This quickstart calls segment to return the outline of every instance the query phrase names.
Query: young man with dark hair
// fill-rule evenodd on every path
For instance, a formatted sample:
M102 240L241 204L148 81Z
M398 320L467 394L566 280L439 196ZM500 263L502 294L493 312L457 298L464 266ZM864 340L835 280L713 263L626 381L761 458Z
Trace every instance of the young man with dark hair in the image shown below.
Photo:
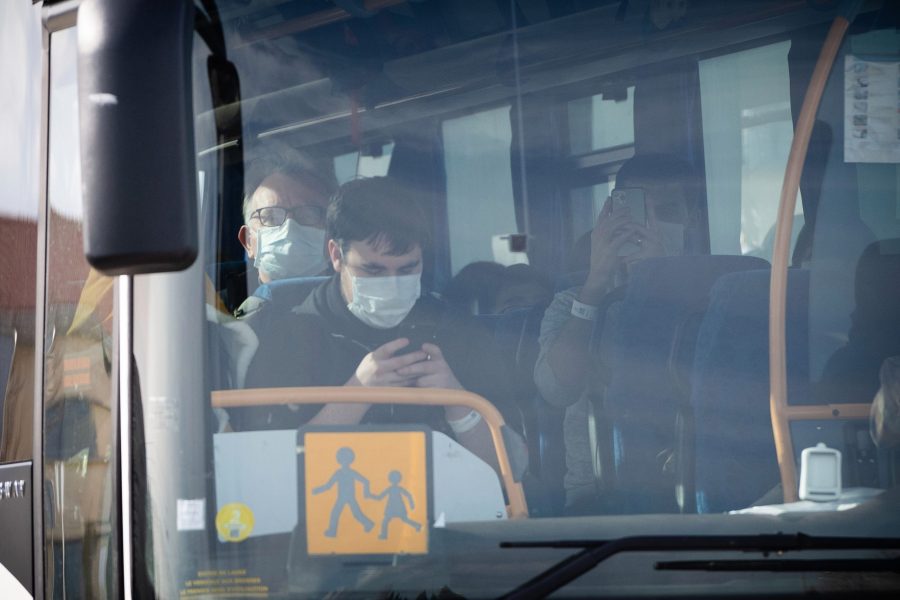
M388 177L354 180L341 187L330 203L326 219L327 251L335 276L314 290L306 300L282 318L270 316L258 334L261 345L247 376L247 387L323 385L414 387L469 390L484 396L509 416L511 389L507 368L500 361L491 335L467 315L454 311L431 294L422 294L420 281L424 265L423 252L430 240L428 224L417 198L404 186ZM425 423L436 429L451 432L462 444L494 466L496 459L488 428L479 415L462 407L401 407L341 404L297 408L289 422L261 423L263 427L289 427L305 424L356 424L364 421Z

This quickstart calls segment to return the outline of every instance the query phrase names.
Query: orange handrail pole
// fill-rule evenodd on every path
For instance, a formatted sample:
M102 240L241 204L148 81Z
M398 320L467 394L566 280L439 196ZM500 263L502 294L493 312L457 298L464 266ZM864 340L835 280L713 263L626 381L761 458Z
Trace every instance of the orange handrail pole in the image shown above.
M787 164L781 192L772 262L770 293L769 342L770 382L770 412L785 503L798 500L797 474L794 461L787 401L787 386L785 318L787 286L787 276L793 220L800 179L808 148L810 136L826 83L844 36L850 24L850 19L839 15L833 22L819 56L798 118Z
M215 391L211 392L213 408L225 408L293 404L355 404L360 403L441 406L462 406L477 411L482 417L489 428L497 455L501 478L508 497L510 518L528 518L528 510L522 483L515 481L502 433L505 422L499 411L486 399L469 391L420 388L364 387L292 387L288 388L265 388Z

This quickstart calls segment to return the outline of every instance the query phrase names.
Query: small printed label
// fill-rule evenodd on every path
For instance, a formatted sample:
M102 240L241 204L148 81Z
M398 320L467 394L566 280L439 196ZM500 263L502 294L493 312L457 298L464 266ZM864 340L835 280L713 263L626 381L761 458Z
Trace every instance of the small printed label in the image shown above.
M249 573L247 569L241 568L233 569L211 569L198 571L196 577L186 581L180 593L180 599L185 600L192 598L208 598L214 596L226 598L255 598L266 599L270 597L269 586L258 576Z
M172 433L177 433L180 429L178 417L178 407L177 403L174 399L163 396L150 396L147 403L148 423L154 430Z
M177 499L177 531L196 531L205 529L205 499Z
M228 542L241 542L249 537L253 529L255 522L254 516L252 511L246 504L240 503L231 503L223 505L217 514L215 522L217 530L221 539Z

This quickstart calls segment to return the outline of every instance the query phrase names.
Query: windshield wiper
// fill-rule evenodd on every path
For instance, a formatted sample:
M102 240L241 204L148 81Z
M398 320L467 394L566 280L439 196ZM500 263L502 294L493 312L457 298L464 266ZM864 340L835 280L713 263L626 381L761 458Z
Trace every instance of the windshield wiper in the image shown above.
M870 573L879 572L900 572L900 558L888 559L779 559L747 560L719 560L673 561L658 562L653 566L657 570L673 570L723 572L747 572L751 571L786 572L866 572Z
M610 557L623 552L639 552L662 551L676 552L699 551L733 551L758 552L763 554L810 550L882 550L900 549L900 538L826 537L810 536L802 533L792 534L777 534L755 535L662 536L638 536L609 540L569 540L522 542L501 542L501 548L581 548L582 550L556 564L502 597L508 600L544 597L568 584Z

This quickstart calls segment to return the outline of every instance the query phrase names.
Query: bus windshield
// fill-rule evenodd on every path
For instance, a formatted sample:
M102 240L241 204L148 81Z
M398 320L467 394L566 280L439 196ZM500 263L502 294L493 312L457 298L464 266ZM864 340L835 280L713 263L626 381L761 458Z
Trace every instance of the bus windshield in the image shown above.
M138 569L161 597L493 597L512 591L583 548L630 536L739 536L676 549L665 539L616 556L552 588L561 596L780 594L897 588L896 553L866 546L865 539L900 537L895 449L900 433L900 41L897 6L873 1L855 16L831 69L808 143L793 220L777 223L782 184L800 110L836 10L819 1L661 2L474 0L292 1L209 0L199 3L192 53L201 259L184 273L138 276L134 280L134 357L144 444L137 452L136 519ZM770 286L777 226L791 228L784 314L787 435L774 431L770 397ZM811 560L803 573L741 536L853 537L857 546L798 545L790 558Z

